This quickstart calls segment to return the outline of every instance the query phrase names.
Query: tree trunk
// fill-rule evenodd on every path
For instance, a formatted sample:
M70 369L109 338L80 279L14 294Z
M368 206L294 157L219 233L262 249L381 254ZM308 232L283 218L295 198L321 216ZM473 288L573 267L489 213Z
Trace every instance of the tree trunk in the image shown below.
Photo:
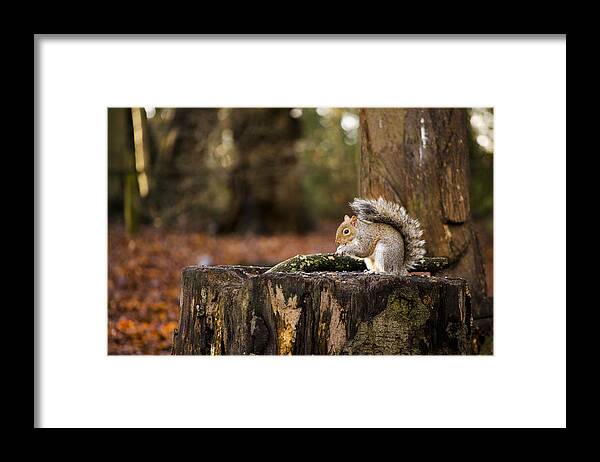
M360 193L362 197L375 198L380 196L403 205L410 214L418 218L423 226L427 255L448 257L450 266L438 274L467 279L472 297L474 318L478 319L492 316L491 304L486 301L486 284L484 264L477 237L471 222L469 198L469 164L467 115L465 109L362 109L360 113L361 145Z
M250 232L262 234L269 234L279 232L304 232L310 227L309 218L306 212L302 198L301 178L295 145L301 134L299 121L291 117L288 109L231 109L227 123L232 132L236 155L236 161L231 173L230 188L233 195L229 214L223 222L221 232Z
M150 159L151 173L150 192L147 199L148 215L155 223L169 226L190 227L196 229L211 229L216 227L216 217L220 216L225 206L220 203L226 195L224 169L220 165L216 165L210 154L214 151L215 140L220 137L217 114L217 109L205 108L180 108L174 109L158 108L156 116L147 121L148 133L148 144L152 146Z
M472 320L470 298L465 281L460 279L414 276L371 275L362 273L334 272L298 273L266 272L267 268L234 266L188 267L182 273L182 294L179 325L174 334L172 355L235 355L258 354L330 355L466 354L471 354L471 326Z
M122 191L123 213L123 219L126 231L130 234L135 234L138 228L139 206L140 201L135 160L132 113L130 108L108 108L107 114L108 132L108 160L113 169L109 171L109 201L114 199L110 196L118 195Z

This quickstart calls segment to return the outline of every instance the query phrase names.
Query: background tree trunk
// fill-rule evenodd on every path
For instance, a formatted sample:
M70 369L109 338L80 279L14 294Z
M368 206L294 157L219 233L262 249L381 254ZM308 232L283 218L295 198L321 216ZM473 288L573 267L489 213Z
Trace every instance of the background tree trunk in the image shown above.
M295 145L301 134L301 128L298 120L291 117L288 109L231 109L228 124L232 132L236 154L236 162L231 173L230 186L233 195L229 215L223 223L221 230L227 232L249 232L268 234L279 232L304 232L310 227L309 219L303 204L301 179Z
M210 152L215 139L220 131L218 126L217 109L203 108L189 108L163 109L159 108L155 117L147 122L148 129L148 142L152 147L151 165L152 169L150 192L148 199L148 215L157 224L174 225L199 229L216 228L216 223L212 223L207 216L219 214L213 211L221 206L220 201L224 201L225 192L223 192L225 181L219 182L220 178L225 176L224 169L217 165L213 165Z
M355 355L378 354L471 354L471 306L465 280L461 279L413 276L405 277L342 272L295 273L266 272L267 268L240 266L190 267L183 270L179 328L174 333L172 354L221 355L269 354L294 355L350 354Z
M135 162L135 155L133 131L132 112L130 108L108 108L107 114L108 132L108 160L112 168L109 172L108 184L109 196L109 204L122 198L123 206L117 208L123 210L123 219L126 231L130 234L134 234L138 231L140 195Z
M473 312L475 319L488 318L492 316L491 304L486 301L486 284L484 264L477 237L471 222L469 198L469 163L467 114L465 109L360 109L361 146L360 191L361 197L376 198L380 196L403 205L410 214L418 218L423 226L427 256L447 256L451 266L437 274L463 278L467 279L472 296Z

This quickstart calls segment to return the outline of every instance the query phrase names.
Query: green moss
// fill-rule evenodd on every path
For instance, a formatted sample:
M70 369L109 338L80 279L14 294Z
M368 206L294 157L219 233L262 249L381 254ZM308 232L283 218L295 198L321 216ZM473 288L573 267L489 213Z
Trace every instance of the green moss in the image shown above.
M276 265L266 272L307 272L330 271L336 271L359 272L367 269L363 259L337 254L311 254L307 255L297 255ZM417 272L429 272L434 273L447 267L449 263L447 257L425 257L418 262L412 271Z
M416 290L404 288L390 294L388 298L385 309L368 322L360 322L357 332L353 339L347 344L345 351L349 354L379 354L386 355L409 354L424 354L423 345L427 343L423 328L430 316L430 309L422 303Z
M363 260L347 256L332 254L311 254L307 255L298 255L282 262L276 265L266 272L306 272L329 271L364 271L366 267Z

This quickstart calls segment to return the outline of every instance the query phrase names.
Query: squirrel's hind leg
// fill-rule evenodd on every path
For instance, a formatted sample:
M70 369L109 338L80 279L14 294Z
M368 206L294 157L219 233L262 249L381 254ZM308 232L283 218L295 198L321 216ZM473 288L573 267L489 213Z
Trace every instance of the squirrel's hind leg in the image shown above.
M387 248L384 243L380 241L376 244L375 250L373 254L373 268L374 272L379 273L385 273L390 271L386 266L386 256Z
M374 255L370 255L372 256L366 257L363 259L367 267L367 270L363 271L366 273L371 273L375 272L375 266Z
M376 246L374 254L374 271L378 273L382 273L402 275L402 265L403 249L393 243L380 242Z

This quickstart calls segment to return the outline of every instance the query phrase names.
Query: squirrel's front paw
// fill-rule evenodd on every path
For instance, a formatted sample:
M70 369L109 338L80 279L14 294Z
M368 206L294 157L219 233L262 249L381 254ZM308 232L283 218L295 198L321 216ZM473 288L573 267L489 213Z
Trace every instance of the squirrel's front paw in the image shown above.
M363 271L364 273L369 274L373 274L376 272L372 269L367 269Z

